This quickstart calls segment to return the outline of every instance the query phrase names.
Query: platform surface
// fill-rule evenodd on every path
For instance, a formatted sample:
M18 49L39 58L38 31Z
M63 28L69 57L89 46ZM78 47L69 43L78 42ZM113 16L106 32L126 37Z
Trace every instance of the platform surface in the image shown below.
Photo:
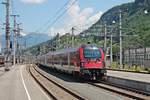
M43 91L39 86L33 79L29 74L26 69L25 67L27 66L24 65L16 65L18 66L14 66L10 67L10 71L5 72L3 67L0 68L0 100L50 100L49 98Z
M126 79L133 80L137 81L150 83L150 74L134 73L132 72L127 72L117 71L107 70L107 75L109 76L121 78Z

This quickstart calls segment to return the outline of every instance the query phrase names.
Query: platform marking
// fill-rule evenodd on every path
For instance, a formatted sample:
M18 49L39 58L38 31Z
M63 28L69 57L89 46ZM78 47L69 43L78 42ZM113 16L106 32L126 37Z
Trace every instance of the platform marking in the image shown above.
M23 78L22 72L22 68L21 66L20 71L21 77L23 85L27 95L28 99L29 100L31 100L31 98L28 91Z

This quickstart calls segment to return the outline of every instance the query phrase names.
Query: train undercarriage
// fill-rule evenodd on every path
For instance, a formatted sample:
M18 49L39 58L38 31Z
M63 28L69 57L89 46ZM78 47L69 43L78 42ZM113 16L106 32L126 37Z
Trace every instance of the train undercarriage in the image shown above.
M81 77L87 80L101 80L105 79L106 75L106 69L81 69L80 74Z

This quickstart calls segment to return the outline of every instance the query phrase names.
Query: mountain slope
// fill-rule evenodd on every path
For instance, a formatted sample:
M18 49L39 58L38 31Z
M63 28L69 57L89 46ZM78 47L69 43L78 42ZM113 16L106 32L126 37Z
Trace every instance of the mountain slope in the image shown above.
M23 39L26 39L27 43L27 47L30 47L38 44L46 41L51 39L51 37L46 34L38 34L32 33L34 34L29 34L23 37Z
M30 47L38 44L46 41L51 39L51 37L45 34L36 34L32 33L34 34L29 34L23 37L18 38L18 42L20 43L22 47L25 47L26 44L26 47ZM1 40L0 41L2 45L2 48L5 48L5 35L4 34L0 36ZM11 33L11 42L13 42L13 37Z
M130 36L130 40L128 37L123 37L125 41L129 41L132 43L128 43L132 46L136 44L138 46L136 47L143 46L150 46L149 41L150 43L149 35L150 37L150 0L135 0L135 2L123 4L112 8L110 9L101 16L100 20L87 30L83 33L90 35L87 33L94 34L102 34L104 33L101 27L102 24L103 26L105 22L107 25L108 26L116 26L112 23L114 20L119 31L119 26L118 27L119 21L119 13L121 10L122 20L122 29L124 36L125 34L130 35L138 35L137 37L132 37ZM114 31L113 34L118 35L119 35L118 31ZM126 47L128 46L130 45L126 45ZM111 33L112 34L112 31Z
M121 11L122 19L122 25L123 43L123 48L130 48L141 47L150 46L150 38L149 40L150 34L150 0L135 0L135 2L132 2L116 6L110 9L101 16L100 20L93 25L88 29L84 31L80 34L77 37L76 35L74 40L75 46L79 46L81 44L87 44L85 43L90 42L93 44L97 44L98 46L102 46L104 43L104 37L97 35L103 35L104 33L104 23L106 23L109 28L107 28L107 33L109 34L107 35L112 34L115 36L113 41L113 51L116 52L117 52L119 44L119 11ZM63 36L55 38L56 39L51 40L51 43L55 44L56 49L60 49L71 45L72 36L67 34ZM108 47L110 43L110 39L108 39L107 43ZM41 45L47 44L51 45L50 44L49 41L44 43ZM34 51L38 49L35 47L34 46L34 50L31 49L32 53ZM48 47L46 51L51 50L49 45L49 49ZM116 22L115 25L111 22L115 21ZM40 47L40 45L37 46ZM40 49L39 52L41 52Z

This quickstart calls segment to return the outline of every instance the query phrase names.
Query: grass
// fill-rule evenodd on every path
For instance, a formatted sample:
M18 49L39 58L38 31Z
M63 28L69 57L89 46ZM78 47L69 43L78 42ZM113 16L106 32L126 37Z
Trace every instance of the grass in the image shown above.
M119 70L131 71L136 72L141 72L150 73L150 67L146 68L142 67L143 66L133 65L132 66L124 65L125 66L121 69L119 68L119 64L117 62L113 62L111 66L111 67L108 68Z
M147 73L150 73L150 67L144 69L149 72Z

